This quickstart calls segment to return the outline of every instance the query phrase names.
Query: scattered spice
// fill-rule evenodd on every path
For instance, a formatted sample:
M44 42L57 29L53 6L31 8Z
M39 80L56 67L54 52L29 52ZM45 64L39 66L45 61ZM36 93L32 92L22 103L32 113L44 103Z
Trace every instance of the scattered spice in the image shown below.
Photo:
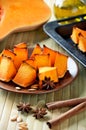
M16 90L21 90L21 88L20 87L16 87Z
M35 108L30 106L30 104L28 102L27 104L23 103L20 103L17 105L18 111L29 113L29 111L31 111L34 117L37 119L43 118L47 113L46 108L42 106L40 107L39 108L40 104L38 104ZM19 122L21 121L16 121ZM44 103L43 102L43 104L44 104Z
M35 91L37 89L28 89L28 91Z
M17 105L18 111L29 113L30 110L32 109L30 104L28 103L23 103L21 102Z
M11 120L12 121L16 121L18 117L17 113L16 115L12 115Z
M18 130L28 130L28 127L26 122L22 122L18 123Z
M17 121L17 123L24 121L23 120L21 116L19 116L16 114L17 115L13 115L11 118L11 121L14 121L12 122Z
M45 114L46 116L47 113L45 108L35 108L37 109L33 110L34 115L33 116L37 119L43 118Z
M17 120L18 123L23 121L22 117L20 115L19 117L18 115Z
M42 89L45 90L51 90L51 89L55 88L55 83L57 82L54 82L54 81L49 78L51 77L45 77L44 81L43 79L42 82Z
M33 89L38 90L39 88L39 84L33 84L32 86L31 84L31 89Z

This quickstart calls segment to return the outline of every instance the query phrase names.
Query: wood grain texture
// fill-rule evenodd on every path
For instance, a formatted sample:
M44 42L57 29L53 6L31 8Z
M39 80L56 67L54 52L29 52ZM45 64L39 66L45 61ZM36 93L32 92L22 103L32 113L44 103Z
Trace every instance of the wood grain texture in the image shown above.
M45 102L49 102L62 100L80 97L86 97L86 68L85 68L80 64L78 62L79 68L79 74L77 78L72 84L67 86L67 87L56 92L49 93L47 94L37 95L21 94L17 94L5 91L5 90L0 89L0 130L18 130L17 127L17 123L10 120L11 116L17 111L16 105L21 101L23 101L31 103L32 105L36 105L40 100L44 100ZM44 44L54 49L64 53L67 54L66 51L65 51L50 38L45 34L41 26L40 28L34 31L30 31L26 32L12 34L10 35L2 41L0 41L0 51L5 48L13 48L13 44L14 45L20 42L27 42L28 44L28 46L32 46L34 47L36 43L40 43L41 47ZM31 114L27 114L21 115L24 121L26 121L28 124L29 130L49 130L48 126L46 125L46 121L49 119L53 119L55 118L62 113L63 113L69 109L67 108L61 108L63 109L58 109L48 112L48 118L45 119L40 121L35 119ZM82 112L82 113L76 115L66 120L60 124L56 125L53 129L54 130L86 130L86 112ZM49 21L55 20L55 18L53 14L53 6L54 0L45 0L50 7L52 11L52 16L50 20Z

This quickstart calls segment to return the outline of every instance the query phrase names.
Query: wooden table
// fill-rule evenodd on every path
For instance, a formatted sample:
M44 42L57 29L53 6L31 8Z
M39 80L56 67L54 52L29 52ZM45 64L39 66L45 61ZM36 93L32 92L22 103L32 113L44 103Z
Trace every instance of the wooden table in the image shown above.
M22 103L22 101L31 103L31 105L36 105L39 101L44 100L45 102L49 102L53 101L62 100L79 97L85 97L86 95L86 69L79 63L78 62L79 69L79 73L77 78L73 83L62 89L56 92L54 92L46 94L37 95L21 94L10 92L0 89L0 130L17 130L17 123L10 120L11 116L17 111L16 105L21 101ZM13 46L13 45L24 41L28 43L28 46L35 46L36 43L38 43L42 46L44 44L56 50L64 53L68 55L65 51L50 38L45 34L42 28L43 27L41 27L34 31L31 31L13 34L10 35L2 41L0 43L0 50L1 52L3 48L10 48L10 50ZM54 130L86 130L86 112L84 111L66 120L60 124L55 126L53 129ZM48 126L46 124L46 120L44 120L40 121L35 119L32 115L28 114L29 115L21 115L25 122L26 120L28 123L29 130L49 130ZM50 118L54 119L56 117L67 110L67 108L63 108L61 109L57 109L52 111L48 113ZM55 18L53 14L53 0L45 0L50 7L52 11L52 15L50 21L55 20Z

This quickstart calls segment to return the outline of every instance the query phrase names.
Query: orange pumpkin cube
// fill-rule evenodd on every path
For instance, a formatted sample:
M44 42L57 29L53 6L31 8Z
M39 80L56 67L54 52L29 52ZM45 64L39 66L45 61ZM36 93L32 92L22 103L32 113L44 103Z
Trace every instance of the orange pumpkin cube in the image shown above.
M79 36L80 32L85 38L86 36L86 31L83 30L75 26L73 26L72 35L71 33L71 38L75 44L78 44L79 42Z
M50 55L48 54L35 54L34 59L35 57L35 63L37 67L37 68L47 66L51 66L51 62Z
M12 81L12 79L15 75L16 74L16 70L13 60L9 57L2 55L2 56L0 64L0 80L2 81L9 82L11 79Z
M79 39L78 38L79 33L80 33L78 29L77 30L76 26L74 26L72 32L71 37L72 41L76 44L78 44Z
M15 63L16 68L18 69L20 66L23 60L24 61L28 59L28 49L26 48L22 48L14 47L14 53L16 54L14 63Z
M54 82L58 82L58 78L57 71L56 67L40 67L38 72L39 72L38 76L39 74L39 81L41 81L45 79L45 77L49 78L50 76L50 80L53 80Z
M86 52L86 38L81 35L83 34L80 34L79 37L79 42L78 47L82 52Z
M77 27L76 26L76 30L84 36L82 37L86 37L86 30L83 30Z
M31 55L30 58L34 57L35 54L41 54L42 53L42 49L39 44L36 44L36 45L33 50Z
M2 55L12 58L13 61L16 55L13 51L8 49L4 49L1 54Z
M36 63L34 58L30 58L26 60L26 64L27 63L32 66L32 67L36 69L37 67Z
M51 66L53 66L55 62L56 52L55 50L51 50L53 49L46 47L48 46L43 45L43 54L50 54L51 64Z
M67 71L67 63L68 57L65 55L58 52L56 56L55 63L54 65L57 69L57 73L59 78L62 78L65 74Z
M12 81L20 86L25 88L34 83L36 79L36 70L31 66L27 63L25 62L23 62L20 66L17 73Z

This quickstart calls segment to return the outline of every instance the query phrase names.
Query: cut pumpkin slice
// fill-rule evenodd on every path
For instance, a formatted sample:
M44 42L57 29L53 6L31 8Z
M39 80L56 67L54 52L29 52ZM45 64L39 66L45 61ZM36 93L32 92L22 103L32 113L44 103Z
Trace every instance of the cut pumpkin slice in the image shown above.
M42 49L39 44L36 44L35 48L34 48L30 57L30 58L34 57L35 54L41 54L42 53Z
M16 68L18 69L20 66L22 62L23 61L28 59L28 49L27 48L23 48L22 50L22 48L14 47L14 53L16 54L14 63L15 63Z
M35 63L38 69L40 67L51 66L51 62L50 55L48 54L35 54L34 59L35 57Z
M12 58L13 61L16 55L13 51L8 49L4 49L1 54L2 55Z
M71 38L74 43L77 44L79 43L79 36L80 32L85 38L86 36L86 31L83 30L75 26L73 26L73 28Z
M26 60L26 64L27 63L33 67L33 68L37 69L37 66L34 58L28 58L30 59Z
M45 23L50 17L51 15L51 11L50 9L44 1L45 0L33 0L35 1L27 0L17 0L19 1L11 0L4 0L6 1L1 0L0 3L1 8L3 11L1 18L0 27L0 40L2 39L9 34L15 31L23 31L32 30L37 28L41 25Z
M79 33L80 33L76 28L76 26L74 26L72 32L71 37L72 41L76 44L78 44L79 39L78 38Z
M0 68L0 80L2 81L9 82L11 80L13 80L11 79L15 76L16 72L16 69L14 63L12 59L8 57L3 55L1 59Z
M25 62L23 62L19 68L17 73L13 80L13 82L19 85L20 86L25 88L34 83L36 79L36 70L31 66L27 63Z
M54 66L57 68L57 73L59 78L65 77L64 76L67 71L67 63L68 57L66 55L59 53L57 53Z
M83 30L77 27L76 26L76 30L84 36L82 37L86 37L86 30Z
M39 70L39 80L41 81L45 79L45 77L50 78L50 80L53 80L54 82L58 82L58 78L57 71L56 67L40 67Z
M43 54L50 54L51 64L51 66L53 66L55 62L56 53L57 52L52 49L47 47L48 46L43 45Z
M86 52L86 38L81 35L83 34L80 34L79 37L79 42L78 47L82 52Z

